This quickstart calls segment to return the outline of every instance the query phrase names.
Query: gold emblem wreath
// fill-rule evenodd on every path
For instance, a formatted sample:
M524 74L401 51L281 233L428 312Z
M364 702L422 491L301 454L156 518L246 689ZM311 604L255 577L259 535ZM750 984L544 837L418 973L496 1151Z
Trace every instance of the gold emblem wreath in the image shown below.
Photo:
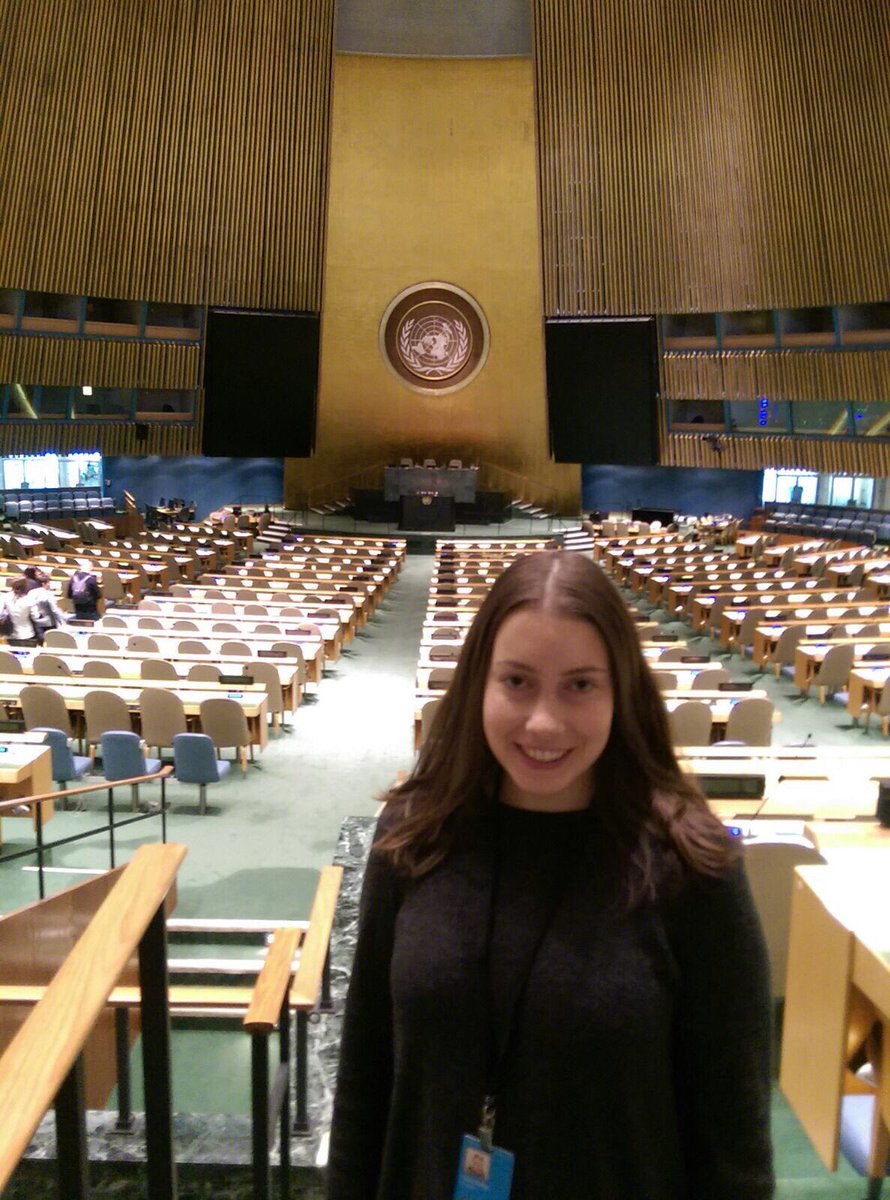
M444 363L434 366L426 365L413 348L411 341L411 331L416 322L415 318L410 318L404 322L399 331L398 340L399 353L402 360L407 367L420 377L430 379L444 377L455 372L463 366L469 353L470 339L469 331L465 323L459 320L448 321L456 337L457 344L455 350Z

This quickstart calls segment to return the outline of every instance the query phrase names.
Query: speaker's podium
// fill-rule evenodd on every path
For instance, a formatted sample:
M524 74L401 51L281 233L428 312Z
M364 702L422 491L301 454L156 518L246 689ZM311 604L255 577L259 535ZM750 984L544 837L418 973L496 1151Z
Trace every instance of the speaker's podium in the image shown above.
M403 530L422 531L453 532L455 528L455 496L436 493L411 493L401 495L399 528Z

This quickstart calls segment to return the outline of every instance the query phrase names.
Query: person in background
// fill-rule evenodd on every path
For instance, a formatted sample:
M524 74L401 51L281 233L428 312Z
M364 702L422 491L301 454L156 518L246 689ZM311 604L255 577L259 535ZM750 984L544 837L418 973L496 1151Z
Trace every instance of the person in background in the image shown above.
M465 1166L486 1154L488 1175L511 1200L765 1200L775 1194L769 1126L772 1013L765 945L737 845L675 759L666 714L632 621L616 589L596 565L580 554L549 550L520 558L497 579L481 607L411 776L387 795L364 882L356 950L343 1024L328 1171L328 1200L446 1200L476 1193Z
M10 645L33 646L42 644L45 629L65 624L67 618L58 607L54 596L48 589L41 586L29 590L29 580L23 576L13 580L9 589L2 598L3 609L11 624L7 640Z
M38 588L50 588L50 577L40 568L36 566L31 565L24 567L23 574L28 582L28 590L32 591Z
M98 604L102 597L102 592L96 577L92 572L79 568L71 577L67 585L66 596L72 602L76 619L97 620L99 616Z

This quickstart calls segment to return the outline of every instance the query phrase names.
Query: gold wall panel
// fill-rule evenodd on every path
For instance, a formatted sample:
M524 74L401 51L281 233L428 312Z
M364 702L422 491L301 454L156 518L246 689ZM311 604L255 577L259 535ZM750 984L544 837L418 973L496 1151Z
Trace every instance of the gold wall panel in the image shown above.
M0 286L60 293L317 311L320 304L334 0L84 0L0 0Z
M0 381L64 386L87 384L106 387L138 387L194 390L200 383L200 346L171 342L146 342L92 338L71 338L0 334Z
M700 354L669 352L662 357L662 396L669 400L755 400L765 394L775 401L819 401L890 402L890 351L758 351Z
M580 469L550 462L546 411L532 72L530 59L437 60L338 55L335 60L329 195L316 452L313 460L288 462L284 488L290 504L331 481L407 455L489 462L530 481L528 492L575 512L579 501ZM471 293L486 314L491 334L490 355L481 373L463 389L450 395L421 396L394 379L378 350L378 324L388 304L404 287L430 280L446 281Z
M872 302L886 298L890 182L886 138L890 91L887 50L890 39L890 6L870 0L710 0L534 0L538 131L541 177L545 310L548 315L719 311Z
M702 467L733 470L761 470L766 467L795 469L827 473L872 476L880 479L888 474L888 454L886 445L866 438L850 439L812 439L770 435L754 437L712 435L709 439L699 434L668 434L665 441L661 461L663 466Z

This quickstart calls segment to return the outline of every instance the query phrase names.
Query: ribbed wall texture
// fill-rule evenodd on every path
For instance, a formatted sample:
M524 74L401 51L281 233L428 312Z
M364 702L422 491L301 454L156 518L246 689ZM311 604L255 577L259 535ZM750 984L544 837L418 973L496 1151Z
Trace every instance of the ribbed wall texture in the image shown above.
M194 390L199 384L200 346L176 343L49 337L18 335L0 335L0 380L63 386L87 384L108 387L135 387Z
M1 0L0 17L0 286L131 299L318 311L320 299L334 0L49 0Z
M759 351L714 355L671 352L664 354L662 362L663 398L670 400L756 400L765 394L772 401L849 401L860 403L875 401L890 403L890 351Z
M551 315L718 311L872 302L886 298L890 228L888 153L890 6L870 0L708 0L533 0L546 314Z
M887 475L887 445L862 438L854 440L832 439L821 440L780 436L762 436L752 437L732 436L709 438L694 434L668 434L664 444L660 462L667 466L760 470L766 467L785 468L830 473L882 477Z

